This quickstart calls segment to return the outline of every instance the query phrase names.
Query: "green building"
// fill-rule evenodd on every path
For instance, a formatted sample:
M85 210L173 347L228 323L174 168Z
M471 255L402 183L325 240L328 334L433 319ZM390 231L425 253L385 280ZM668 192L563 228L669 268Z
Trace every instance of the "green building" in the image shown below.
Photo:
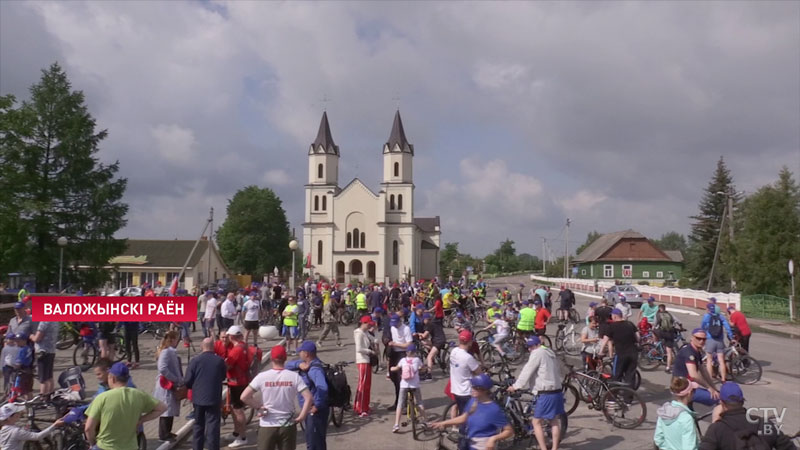
M572 262L574 277L588 279L620 279L628 281L643 280L658 282L680 280L683 268L683 256L680 251L665 251L660 249L642 234L629 230L606 234L601 236L581 252Z

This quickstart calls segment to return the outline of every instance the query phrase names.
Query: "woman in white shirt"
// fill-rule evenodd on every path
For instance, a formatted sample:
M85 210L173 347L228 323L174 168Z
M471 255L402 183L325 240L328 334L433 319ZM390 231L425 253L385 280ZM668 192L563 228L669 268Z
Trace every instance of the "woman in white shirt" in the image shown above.
M391 334L391 339L389 346L391 350L389 356L389 367L393 367L397 365L400 360L403 356L408 346L413 342L410 328L404 324L400 317L396 314L392 314L390 318ZM395 393L396 395L394 404L388 409L391 410L395 409L398 403L400 387L400 374L396 372L390 372L390 378L395 386Z
M258 335L257 331L259 327L259 322L261 311L261 301L255 298L255 296L249 296L247 301L243 304L242 313L244 316L245 342L247 342L251 334L253 335L253 345L257 347L257 341Z

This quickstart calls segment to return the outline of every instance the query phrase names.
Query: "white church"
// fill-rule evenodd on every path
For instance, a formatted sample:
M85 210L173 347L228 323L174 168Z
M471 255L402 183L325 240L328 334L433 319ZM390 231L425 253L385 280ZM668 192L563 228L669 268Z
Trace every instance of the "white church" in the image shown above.
M311 268L306 270L315 276L342 283L357 281L393 283L402 280L430 279L438 275L440 240L440 218L419 218L414 216L413 147L406 138L399 111L397 111L388 141L383 146L383 178L377 194L356 177L342 189L338 184L339 147L334 143L326 111L323 115L317 136L308 152L309 166L303 236L303 248L310 257Z

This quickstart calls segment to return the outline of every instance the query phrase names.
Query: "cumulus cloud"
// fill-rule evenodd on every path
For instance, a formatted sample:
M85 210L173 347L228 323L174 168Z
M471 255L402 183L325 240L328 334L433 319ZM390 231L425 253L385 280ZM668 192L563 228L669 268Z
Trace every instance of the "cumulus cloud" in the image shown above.
M169 125L160 124L152 128L151 133L155 141L156 147L161 157L173 162L181 163L186 162L191 158L194 145L195 145L195 137L193 131L173 124Z

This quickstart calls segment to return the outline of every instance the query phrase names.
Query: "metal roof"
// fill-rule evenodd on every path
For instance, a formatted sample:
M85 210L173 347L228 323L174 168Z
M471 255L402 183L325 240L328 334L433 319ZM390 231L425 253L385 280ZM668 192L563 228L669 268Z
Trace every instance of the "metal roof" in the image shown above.
M605 234L601 236L593 242L578 255L573 260L573 262L589 262L597 260L623 238L648 239L643 235L630 229L628 230Z
M681 251L679 250L663 250L663 251L672 261L679 262L683 262L684 258Z
M309 154L320 153L332 154L339 156L339 148L333 140L327 116L326 110L323 114L317 136L310 148Z
M386 146L389 152L394 152L397 146L399 151L409 153L413 155L414 153L413 145L409 143L406 137L400 114L398 109L395 115L392 129L388 140Z
M418 217L413 219L413 223L424 232L432 233L437 232L436 228L440 226L440 216L429 218L420 218Z
M182 268L196 241L192 240L146 240L128 239L126 251L111 260L121 265L135 265L143 268L152 267L169 267L178 269ZM208 240L200 240L198 245L187 267L194 267L208 248ZM124 261L125 257L135 257L139 261L143 255L145 263L127 264Z

